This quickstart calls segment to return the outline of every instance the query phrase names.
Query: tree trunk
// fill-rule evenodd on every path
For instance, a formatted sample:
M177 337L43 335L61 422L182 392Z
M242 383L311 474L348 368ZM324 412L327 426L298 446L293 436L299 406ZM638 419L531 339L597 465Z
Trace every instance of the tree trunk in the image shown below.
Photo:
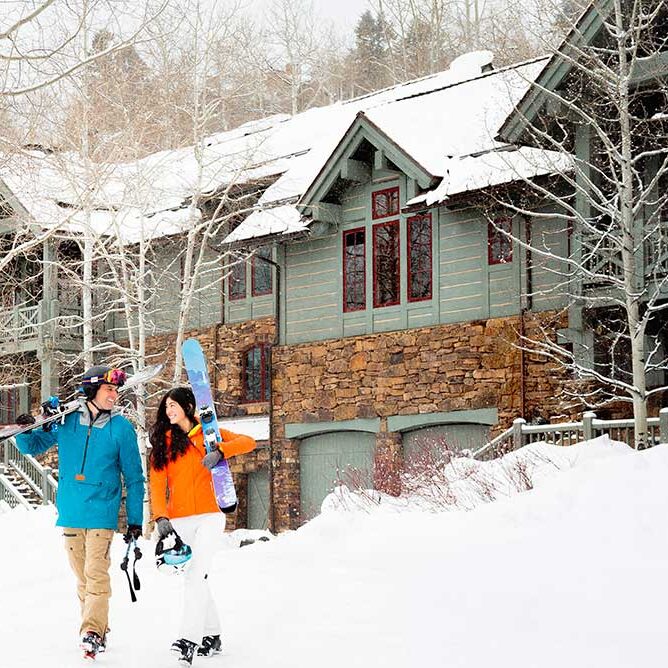
M617 46L619 62L618 97L621 140L621 183L619 187L622 247L621 252L623 265L627 324L631 347L634 421L634 444L636 449L646 448L648 435L646 395L645 354L645 326L640 314L638 295L642 287L639 283L642 279L638 274L635 227L637 223L634 214L633 153L630 121L631 117L630 100L630 70L626 40L627 32L624 25L624 16L620 0L615 0L615 8L617 35Z

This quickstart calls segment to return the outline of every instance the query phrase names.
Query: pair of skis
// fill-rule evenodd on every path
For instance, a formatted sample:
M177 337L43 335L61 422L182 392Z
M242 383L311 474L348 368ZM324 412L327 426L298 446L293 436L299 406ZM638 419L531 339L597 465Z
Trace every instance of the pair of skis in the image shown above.
M198 340L191 338L182 343L182 355L187 375L195 397L196 405L204 437L205 446L208 452L218 449L218 445L222 440L215 410L205 356ZM218 465L211 470L214 490L219 508L224 512L232 512L237 506L237 497L231 472L227 460L223 458Z
M65 416L77 410L81 404L78 399L63 403L56 397L51 397L42 404L42 415L35 417L35 422L28 425L13 424L0 427L0 441L52 423L52 429L57 429L57 424L53 424L64 420ZM161 372L164 366L162 363L144 368L129 378L120 389L121 393L145 383L151 380Z

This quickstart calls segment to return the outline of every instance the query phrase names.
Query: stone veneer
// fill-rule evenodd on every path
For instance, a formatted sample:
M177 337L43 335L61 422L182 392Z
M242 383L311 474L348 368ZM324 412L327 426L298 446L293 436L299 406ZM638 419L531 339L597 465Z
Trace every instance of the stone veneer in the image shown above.
M520 317L508 317L279 347L273 353L273 413L275 504L276 529L294 528L300 525L298 442L285 438L285 423L329 422L365 418L381 418L381 430L377 437L375 476L391 492L395 490L397 481L392 471L400 459L401 435L387 432L387 417L488 408L498 408L498 431L507 428L516 417L537 411L546 416L560 413L559 389L565 378L561 371L534 354L524 353L524 382L521 375L522 354L516 345L519 341ZM525 316L524 328L527 336L535 335L538 325L537 316ZM540 314L540 321L550 320L555 314Z

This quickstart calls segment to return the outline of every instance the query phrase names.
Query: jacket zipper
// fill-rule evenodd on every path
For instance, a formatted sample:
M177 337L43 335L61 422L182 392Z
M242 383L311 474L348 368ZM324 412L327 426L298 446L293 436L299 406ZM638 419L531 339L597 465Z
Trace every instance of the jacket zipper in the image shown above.
M91 423L88 427L83 456L80 473L75 475L75 479L81 481L85 480L84 469L87 456L87 452L92 429L93 427L92 420Z

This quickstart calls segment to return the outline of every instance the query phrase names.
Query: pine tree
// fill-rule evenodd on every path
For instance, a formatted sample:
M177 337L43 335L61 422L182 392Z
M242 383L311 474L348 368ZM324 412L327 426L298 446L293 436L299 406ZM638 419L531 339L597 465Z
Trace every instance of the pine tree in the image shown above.
M355 65L355 82L361 93L365 93L383 88L390 83L388 75L386 62L388 49L386 43L386 37L381 19L375 17L371 11L367 10L361 16L355 28L356 45L353 54Z

